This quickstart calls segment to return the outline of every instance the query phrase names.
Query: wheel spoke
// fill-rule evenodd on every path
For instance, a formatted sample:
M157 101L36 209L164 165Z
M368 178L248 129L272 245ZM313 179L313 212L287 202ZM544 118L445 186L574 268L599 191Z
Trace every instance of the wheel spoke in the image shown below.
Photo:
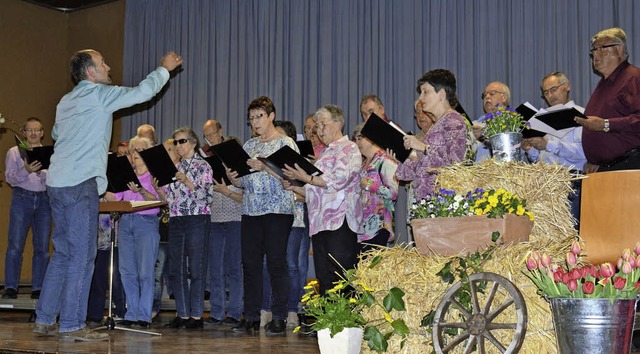
M478 339L478 350L480 354L484 354L486 353L485 344L484 336L480 336Z
M482 313L485 315L490 311L491 306L500 284L496 282L494 282L489 294Z
M510 298L504 302L497 308L489 314L486 317L488 321L491 321L506 309L514 303L514 299L512 297L508 297Z
M458 308L458 309L462 314L465 318L467 320L471 317L471 313L468 312L459 302L454 299L450 299L452 305L453 305Z
M478 300L477 289L475 282L469 280L470 292L472 299L473 313L477 313L480 312L480 308Z
M483 334L484 338L485 337L495 346L503 353L506 351L506 348L495 338L491 332L485 331Z
M508 329L515 330L517 327L517 323L488 323L485 328L488 330L504 330Z
M464 354L468 354L472 353L477 340L477 336L471 336L465 347L463 352Z
M440 327L443 328L458 328L463 329L467 328L467 324L466 323L458 322L454 322L450 323L440 323Z
M456 347L456 346L470 337L470 335L468 332L464 332L459 336L454 339L448 345L442 349L443 353L447 353Z

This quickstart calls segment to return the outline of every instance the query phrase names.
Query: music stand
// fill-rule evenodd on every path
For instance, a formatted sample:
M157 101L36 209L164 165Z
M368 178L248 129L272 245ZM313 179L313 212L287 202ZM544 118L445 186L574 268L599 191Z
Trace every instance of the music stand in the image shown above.
M100 202L99 207L99 213L109 213L111 221L111 233L110 242L111 248L110 252L109 287L109 303L108 316L106 320L106 325L101 327L96 328L96 330L104 329L111 330L115 329L152 335L161 336L161 333L117 326L112 316L112 299L113 283L114 261L114 254L116 230L120 219L123 213L130 213L163 206L167 204L166 202L156 201L150 202L110 201L105 202Z

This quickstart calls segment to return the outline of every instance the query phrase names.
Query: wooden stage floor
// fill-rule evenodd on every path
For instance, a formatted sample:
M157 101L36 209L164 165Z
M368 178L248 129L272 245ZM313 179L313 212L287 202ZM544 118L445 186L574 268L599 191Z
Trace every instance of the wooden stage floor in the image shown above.
M267 337L262 329L258 335L235 334L229 328L215 327L206 327L202 330L166 329L161 326L175 317L175 312L169 311L163 311L160 315L161 323L152 325L151 330L162 334L162 336L156 336L119 330L108 330L111 339L107 342L89 343L59 341L56 337L48 337L38 336L31 331L33 323L28 322L31 312L27 310L11 310L1 309L0 314L0 353L165 353L169 354L180 353L223 353L228 354L243 353L314 354L319 353L316 338L295 334L289 330L286 336Z

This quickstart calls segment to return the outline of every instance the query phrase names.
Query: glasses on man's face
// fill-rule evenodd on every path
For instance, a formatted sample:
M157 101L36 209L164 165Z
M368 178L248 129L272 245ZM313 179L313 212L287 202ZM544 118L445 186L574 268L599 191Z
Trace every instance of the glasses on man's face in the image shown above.
M363 139L365 137L361 134L358 134L354 136L354 141L357 142Z
M550 94L556 94L561 86L565 85L567 83L564 83L557 85L545 90L542 90L542 94L543 98L549 95Z
M261 113L254 116L250 116L248 119L248 121L249 123L260 120L260 119L266 115L266 113Z
M613 44L601 45L603 46L592 47L590 50L590 54L592 57L595 53L602 52L607 48L615 47L621 45L621 43L611 43Z
M483 100L488 96L492 97L496 95L500 94L504 95L505 93L505 92L494 90L489 90L491 91L486 91L482 93L481 94L481 99Z
M28 129L23 129L23 132L30 134L31 133L38 133L44 130L40 128L30 128Z
M173 141L173 145L175 145L175 146L187 143L190 140L182 138L184 139L176 139Z
M220 130L217 130L217 131L206 134L203 134L203 135L206 139L210 139L210 138L215 136Z

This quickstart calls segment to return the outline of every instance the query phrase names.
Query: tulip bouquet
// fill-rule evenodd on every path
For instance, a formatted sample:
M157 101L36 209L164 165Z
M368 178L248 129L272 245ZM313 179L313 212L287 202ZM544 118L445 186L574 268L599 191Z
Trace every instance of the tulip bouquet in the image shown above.
M524 273L529 277L538 288L539 294L549 298L607 298L611 300L618 299L634 299L638 296L640 272L640 243L636 244L635 250L625 249L622 255L617 262L617 267L610 263L604 263L598 266L589 264L579 265L579 258L581 250L579 243L575 241L565 259L566 266L553 263L550 257L544 253L540 256L535 250L527 260L526 264L528 271Z

